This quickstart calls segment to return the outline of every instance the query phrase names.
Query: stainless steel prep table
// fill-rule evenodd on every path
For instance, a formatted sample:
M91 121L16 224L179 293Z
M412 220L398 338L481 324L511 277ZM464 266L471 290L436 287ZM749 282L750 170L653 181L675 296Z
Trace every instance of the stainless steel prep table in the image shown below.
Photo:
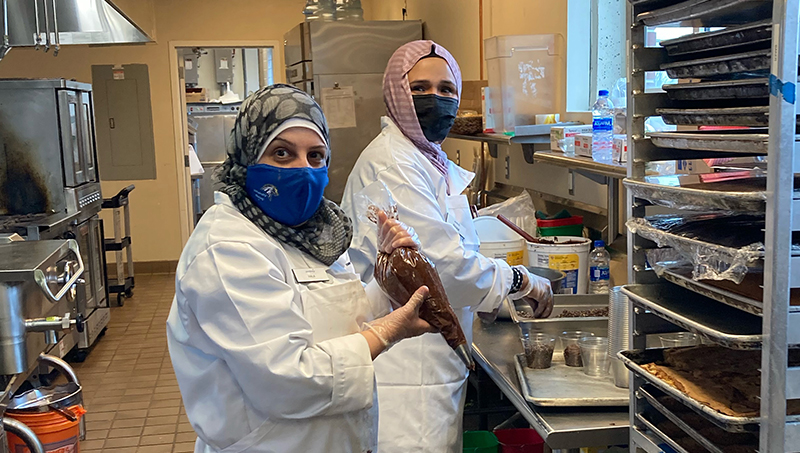
M624 408L598 408L588 411L584 408L567 409L563 408L556 409L533 406L524 400L514 366L514 355L522 351L518 328L514 323L501 320L487 326L476 318L473 328L473 357L524 418L539 434L551 449L574 449L585 447L612 445L626 445L629 441L629 417L628 410Z

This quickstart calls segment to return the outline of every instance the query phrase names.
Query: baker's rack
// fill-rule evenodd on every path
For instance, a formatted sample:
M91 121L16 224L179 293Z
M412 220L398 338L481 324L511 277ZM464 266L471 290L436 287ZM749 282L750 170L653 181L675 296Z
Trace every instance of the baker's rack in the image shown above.
M792 233L800 230L800 200L793 197L794 175L800 172L800 156L795 159L796 118L795 85L798 75L798 22L800 0L776 0L760 4L768 7L772 3L772 30L769 111L769 126L763 301L761 317L761 415L756 428L759 435L759 452L800 452L800 420L786 415L787 399L800 399L800 368L787 367L789 345L800 345L800 307L790 307L790 290L800 287L800 258L792 256ZM627 15L629 53L627 65L628 79L628 138L629 144L628 177L640 180L645 177L645 165L652 161L725 157L717 152L676 150L656 147L645 134L645 119L655 115L656 108L674 106L665 93L645 93L646 71L660 71L660 65L669 62L670 58L664 48L646 48L646 25L636 19L639 14L679 3L662 0L628 0ZM666 443L680 452L674 442L639 416L648 403L647 380L633 372L631 383L631 423L630 438L632 451L662 452ZM646 335L676 328L672 323L665 323L663 314L631 304L631 343L634 349L646 349ZM628 232L629 281L636 284L653 284L660 281L646 261L645 251L656 245L634 233ZM695 15L681 25L700 27L734 25L719 21L723 14ZM635 197L629 192L627 198L628 218L644 217L648 201ZM747 7L760 2L730 0L731 8L726 16L741 20L744 16L735 14L738 6ZM685 4L694 3L700 11L703 4L724 4L725 0L688 0ZM705 291L717 291L706 286Z

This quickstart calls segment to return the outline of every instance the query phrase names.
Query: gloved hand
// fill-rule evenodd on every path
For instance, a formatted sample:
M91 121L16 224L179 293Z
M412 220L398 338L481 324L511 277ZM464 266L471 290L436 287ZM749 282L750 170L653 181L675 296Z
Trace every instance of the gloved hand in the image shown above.
M436 332L436 330L427 322L419 318L419 311L422 304L428 296L429 292L427 286L422 286L416 291L405 305L396 309L387 315L364 325L364 330L368 329L379 338L386 348L387 348L403 339L418 336L430 332Z
M527 271L524 266L516 266L519 270L523 272L523 284L520 290L516 293L509 296L512 300L522 299L531 306L534 312L534 318L545 318L549 317L553 310L553 294L549 279L535 275Z
M419 248L419 241L417 236L413 229L395 219L390 219L384 211L378 212L378 230L377 241L378 251L389 254L396 249L402 247Z

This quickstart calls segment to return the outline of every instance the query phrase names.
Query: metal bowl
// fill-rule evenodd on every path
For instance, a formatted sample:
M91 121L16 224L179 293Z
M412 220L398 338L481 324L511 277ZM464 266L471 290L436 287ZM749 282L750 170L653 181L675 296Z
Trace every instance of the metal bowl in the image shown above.
M526 268L530 273L538 276L546 278L550 281L552 290L554 294L559 294L561 289L562 284L567 275L563 272L558 270L548 268L538 267L533 267L531 266Z
M525 267L532 274L546 278L550 281L553 294L559 294L561 289L562 284L567 275L564 272L552 269L540 267ZM509 306L514 304L510 300L506 300L500 305L500 309L498 313L498 319L511 319Z

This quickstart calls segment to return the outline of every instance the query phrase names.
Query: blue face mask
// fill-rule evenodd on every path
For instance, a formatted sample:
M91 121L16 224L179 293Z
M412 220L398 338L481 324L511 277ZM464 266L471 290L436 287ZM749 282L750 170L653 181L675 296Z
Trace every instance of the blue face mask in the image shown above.
M289 226L296 226L304 223L309 220L319 207L322 201L324 190L329 181L327 167L315 168L306 167L298 168L283 168L263 164L248 166L245 189L252 201L263 210L266 215L279 222Z

